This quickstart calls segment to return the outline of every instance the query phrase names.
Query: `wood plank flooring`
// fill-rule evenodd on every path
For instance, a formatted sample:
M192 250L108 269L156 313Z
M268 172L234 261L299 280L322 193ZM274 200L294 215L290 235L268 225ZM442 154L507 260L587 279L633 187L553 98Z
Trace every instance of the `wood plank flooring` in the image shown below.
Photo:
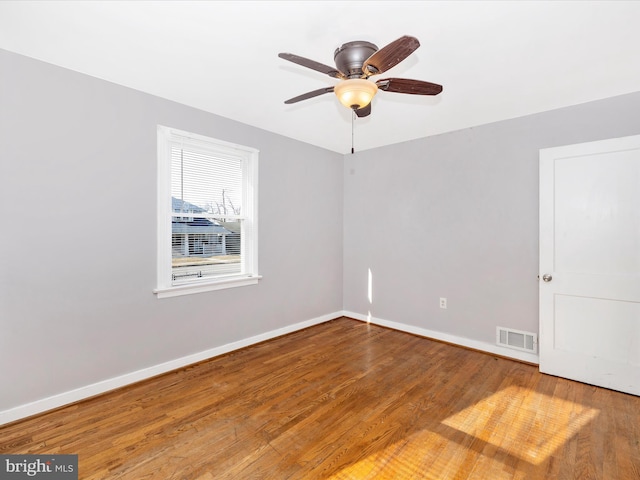
M78 453L80 479L183 479L208 480L217 479L427 479L434 480L571 479L640 480L640 398L538 373L536 367L348 319L340 318L48 413L0 428L0 453Z

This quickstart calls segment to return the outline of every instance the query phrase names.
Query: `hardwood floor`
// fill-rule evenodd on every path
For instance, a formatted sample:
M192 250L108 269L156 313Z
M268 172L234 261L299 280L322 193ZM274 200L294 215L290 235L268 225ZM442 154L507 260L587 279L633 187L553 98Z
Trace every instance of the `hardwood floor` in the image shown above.
M80 479L275 479L482 479L584 479L640 480L640 398L541 374L532 366L352 320L342 318L254 346L88 400L0 428L0 453L78 453Z

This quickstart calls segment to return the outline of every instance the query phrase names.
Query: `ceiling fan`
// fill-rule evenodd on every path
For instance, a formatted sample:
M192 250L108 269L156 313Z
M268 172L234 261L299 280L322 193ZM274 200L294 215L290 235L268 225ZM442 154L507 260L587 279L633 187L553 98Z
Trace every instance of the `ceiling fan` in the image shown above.
M364 41L354 41L346 43L335 50L334 57L336 68L290 53L279 53L279 57L302 66L318 71L340 80L335 86L322 88L285 100L284 104L291 104L327 93L334 92L342 104L353 110L358 117L364 117L371 114L371 100L379 90L398 93L421 95L437 95L442 91L443 87L437 84L423 81L399 78L388 78L375 81L369 80L370 76L381 74L392 68L406 58L420 46L419 40L414 37L405 35L387 45L381 49L372 43Z

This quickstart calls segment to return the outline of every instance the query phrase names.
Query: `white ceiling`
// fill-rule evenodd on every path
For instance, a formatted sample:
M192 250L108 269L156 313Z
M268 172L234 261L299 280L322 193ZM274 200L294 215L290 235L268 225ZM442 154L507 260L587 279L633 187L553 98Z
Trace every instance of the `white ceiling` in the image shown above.
M334 49L348 41L367 40L381 47L405 34L417 37L422 46L407 59L378 78L402 77L442 84L445 90L436 98L381 92L374 98L372 116L355 120L355 147L358 151L640 90L640 2L636 1L293 1L117 1L97 2L85 1L0 1L0 47L162 97L344 154L352 149L351 114L331 93L288 106L283 100L336 83L335 79L278 58L278 52L290 52L332 66Z

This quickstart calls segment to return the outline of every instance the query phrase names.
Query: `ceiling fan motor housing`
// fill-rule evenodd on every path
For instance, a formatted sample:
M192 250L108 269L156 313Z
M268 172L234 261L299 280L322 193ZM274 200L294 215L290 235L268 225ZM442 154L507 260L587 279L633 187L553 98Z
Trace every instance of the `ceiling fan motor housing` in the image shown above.
M352 41L344 44L335 50L334 59L337 69L349 78L360 78L363 74L362 65L373 54L378 51L378 47L372 43L364 41Z

